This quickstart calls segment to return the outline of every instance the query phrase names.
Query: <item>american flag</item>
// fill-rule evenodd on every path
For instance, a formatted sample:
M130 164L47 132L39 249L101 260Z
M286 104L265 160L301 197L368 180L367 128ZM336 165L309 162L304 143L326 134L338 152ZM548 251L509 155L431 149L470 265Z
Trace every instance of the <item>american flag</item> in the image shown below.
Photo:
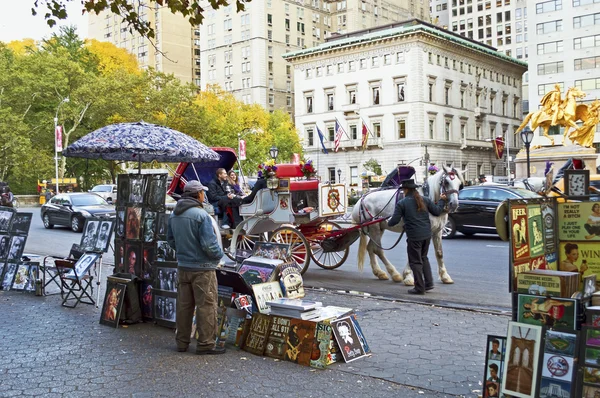
M334 148L334 152L337 152L340 146L342 135L346 133L345 132L338 120L336 118L335 128L336 134L335 132Z

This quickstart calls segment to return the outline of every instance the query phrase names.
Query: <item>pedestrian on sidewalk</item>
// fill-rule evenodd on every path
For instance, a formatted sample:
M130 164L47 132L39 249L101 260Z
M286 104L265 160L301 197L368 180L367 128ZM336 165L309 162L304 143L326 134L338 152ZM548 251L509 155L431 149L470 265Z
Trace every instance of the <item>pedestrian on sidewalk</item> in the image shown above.
M433 290L434 284L430 264L427 256L431 238L431 226L429 216L430 213L438 217L442 212L446 204L446 196L442 193L440 200L437 204L433 203L429 198L421 196L417 190L418 186L412 178L401 182L401 187L404 193L404 198L397 203L393 215L388 221L388 226L392 227L404 219L404 228L407 238L407 251L409 264L414 276L414 288L410 289L407 293L416 294L424 294L426 290Z
M207 189L198 181L190 181L185 185L182 197L178 202L168 221L167 239L169 244L176 252L178 264L178 293L176 315L176 335L177 351L182 352L187 351L190 341L194 311L196 308L197 332L196 354L225 354L225 348L216 347L217 323L217 287L216 268L223 255L209 215L203 208L204 196Z

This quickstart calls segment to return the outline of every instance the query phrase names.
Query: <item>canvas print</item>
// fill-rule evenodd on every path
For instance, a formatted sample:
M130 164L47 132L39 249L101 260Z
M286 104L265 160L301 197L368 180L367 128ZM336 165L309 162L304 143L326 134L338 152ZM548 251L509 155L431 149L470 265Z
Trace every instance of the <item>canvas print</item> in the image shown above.
M587 330L585 344L587 346L600 347L600 329L590 329L588 328Z
M267 282L270 277L274 271L275 267L269 264L264 264L264 267L262 266L246 264L242 264L238 272L246 282L250 285Z
M156 262L163 262L176 261L176 257L175 250L165 241L157 241L156 258Z
M539 397L542 398L569 397L571 397L571 393L572 385L570 382L563 381L551 378L542 377L540 384L540 392Z
M577 311L576 300L559 298L547 298L538 296L519 294L518 303L518 321L524 323L541 326L554 327L576 330L576 319Z
M2 283L2 289L5 290L10 290L12 286L15 276L17 269L17 264L15 263L6 263L5 268L4 266L4 271Z
M9 260L20 260L22 256L25 245L26 236L12 236L9 252L7 258Z
M363 347L357 334L353 323L350 317L344 317L331 322L331 324L334 336L339 346L345 362L350 362L366 355Z
M5 260L8 256L9 251L10 247L10 235L1 235L0 238L0 260Z
M80 245L84 251L93 251L94 249L98 234L98 230L100 221L96 219L87 219L83 229L83 233L81 239Z
M139 276L141 275L141 259L142 261L141 252L141 245L136 242L131 243L127 243L125 252L126 254L126 265L125 263L126 272L132 274Z
M527 212L529 233L529 237L530 257L535 257L544 254L544 242L543 225L541 212L541 208L539 204L527 206Z
M0 207L0 233L8 233L10 230L12 218L15 213L14 209L9 209L5 207Z
M144 282L140 285L142 286L141 292L141 307L142 315L144 319L153 319L153 286L148 283Z
M72 277L75 276L80 279L87 273L92 266L98 259L100 255L96 253L86 253L77 261L75 265L75 269L70 271L68 275Z
M143 218L143 242L151 242L154 240L157 214L156 212L146 211Z
M540 351L542 332L542 327L538 326L515 322L509 322L506 353L506 359L501 380L502 382L501 387L504 394L516 397L525 398L534 398L536 393L537 385L537 377L531 376L538 374L538 366Z
M27 235L29 231L32 219L33 213L15 213L17 214L13 217L13 221L11 229L11 234L22 235Z
M100 324L114 327L118 327L122 307L125 295L126 285L118 283L112 282L109 279L107 282L106 293L103 306L100 320Z
M29 271L30 265L26 264L18 264L11 290L27 290L31 291L34 286L35 280L31 278Z
M571 384L574 374L574 359L571 357L549 353L544 353L542 365L542 377L545 377L565 381Z
M140 175L130 175L129 178L130 182L129 189L129 203L134 204L143 204L144 182L144 176Z
M271 259L285 260L289 257L290 253L290 249L288 244L281 243L261 242L256 242L254 246L253 255L254 256Z
M583 385L582 396L580 397L585 398L596 398L600 397L600 386L596 385Z
M129 198L129 176L125 174L119 174L117 182L117 199L116 204L119 206L126 206L128 202Z
M149 178L146 201L147 206L155 210L159 210L163 208L165 203L166 197L166 192L167 174L162 174L160 175L150 175Z
M529 240L528 233L528 229L527 206L521 205L510 206L510 221L511 231L512 253L514 261L530 257L530 249L528 244Z
M585 366L584 368L583 366L583 382L586 383L592 383L598 385L600 385L600 368L589 367Z
M151 280L153 277L153 265L155 261L155 257L156 253L155 247L153 246L143 246L143 253L141 273L142 278L146 280Z
M570 202L568 203L558 203L559 232L559 238L563 240L586 241L584 240L600 241L600 202Z
M296 363L307 366L309 366L313 347L316 329L316 323L293 318L291 319L286 339L286 347L284 359Z
M565 190L565 194L571 199L575 199L584 197L589 194L589 170L565 170L564 174Z
M116 226L115 231L116 237L121 239L125 238L126 214L126 207L121 207L116 209Z
M159 320L170 321L175 322L176 318L176 298L159 295L159 293L154 290L155 307L154 318Z
M155 283L156 289L158 289L166 291L177 292L177 281L178 283L177 268L167 268L157 267L157 279Z
M267 302L278 298L282 298L283 296L280 286L278 282L270 282L266 283L261 283L253 285L252 287L256 301L256 304L258 308L260 313L265 313L265 314L270 312L270 307Z
M575 355L577 336L576 334L557 331L547 330L544 348L544 352L556 355L560 355L574 357Z
M115 240L114 254L115 256L115 266L116 272L124 273L128 272L125 266L126 262L125 251L125 242L121 240Z
M141 221L142 209L138 207L127 207L127 213L126 218L127 216L126 226L125 231L126 229L126 235L127 239L135 240L140 239L141 225Z
M94 251L106 253L110 244L110 240L112 233L113 225L114 225L113 221L105 220L100 221L99 228L99 232L98 232L96 241L94 245Z
M158 213L156 225L156 234L157 240L166 240L168 224L168 217L170 216L164 213Z

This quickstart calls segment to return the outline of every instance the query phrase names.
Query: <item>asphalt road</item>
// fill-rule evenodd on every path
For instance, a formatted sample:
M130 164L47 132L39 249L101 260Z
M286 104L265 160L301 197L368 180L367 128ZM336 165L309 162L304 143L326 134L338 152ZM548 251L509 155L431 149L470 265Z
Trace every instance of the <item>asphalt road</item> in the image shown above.
M457 233L457 238L443 241L444 256L447 270L455 283L451 285L442 285L440 281L433 290L424 296L409 295L405 284L379 280L375 278L368 263L362 273L358 271L357 260L358 241L352 246L348 260L336 270L323 270L312 261L304 277L305 285L328 290L357 292L394 299L487 310L510 311L511 305L508 289L508 261L509 251L508 244L493 236L477 235L468 237ZM56 227L52 230L45 230L39 215L40 208L22 208L18 210L34 212L33 220L24 252L45 255L66 256L73 243L80 243L81 233L75 233L66 227ZM395 248L387 252L388 257L401 273L406 263L406 245L404 237ZM391 247L397 239L397 234L387 233L383 240L383 247ZM111 248L104 258L104 264L113 264L115 259ZM437 266L431 247L430 258L435 279L437 282Z

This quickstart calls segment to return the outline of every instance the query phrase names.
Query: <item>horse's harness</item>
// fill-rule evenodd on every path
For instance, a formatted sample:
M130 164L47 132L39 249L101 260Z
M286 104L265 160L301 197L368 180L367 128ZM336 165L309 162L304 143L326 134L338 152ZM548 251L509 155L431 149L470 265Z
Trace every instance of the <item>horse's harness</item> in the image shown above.
M359 215L362 226L362 219L372 221L378 217L391 202L394 198L396 204L400 196L401 186L396 189L396 194L391 196L391 197L388 201L376 215L372 215L370 211L364 205L364 200L360 201ZM440 180L440 186L439 188L441 193L447 196L453 194L458 194L458 190L454 189L447 189L445 182L447 177L453 180L457 177L457 173L453 170L449 172L445 171ZM396 242L390 248L385 248L373 241L372 242L382 250L391 250L398 244L403 236L405 231L403 230ZM368 232L361 226L361 232L367 236L369 236ZM371 193L373 192L380 191L379 190L370 191L363 195L363 199ZM368 218L364 216L366 212Z

